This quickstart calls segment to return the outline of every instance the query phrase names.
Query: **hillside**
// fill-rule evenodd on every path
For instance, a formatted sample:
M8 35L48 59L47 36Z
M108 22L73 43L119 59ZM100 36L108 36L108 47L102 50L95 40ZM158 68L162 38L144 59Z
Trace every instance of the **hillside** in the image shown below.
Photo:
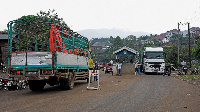
M122 38L125 38L130 35L133 35L137 37L144 35L148 35L151 33L143 32L134 32L126 31L115 29L87 29L85 30L77 31L77 32L86 37L90 40L90 39L95 38L99 38L104 37L104 38L112 36L114 37L119 36Z

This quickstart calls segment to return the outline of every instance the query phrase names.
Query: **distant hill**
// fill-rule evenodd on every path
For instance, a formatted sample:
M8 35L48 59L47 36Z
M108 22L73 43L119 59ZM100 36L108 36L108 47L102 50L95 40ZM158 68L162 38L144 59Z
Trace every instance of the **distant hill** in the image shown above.
M124 38L130 35L133 35L137 37L144 35L150 35L150 33L144 32L134 32L126 31L115 29L85 29L87 30L76 31L83 36L87 37L89 40L93 38L102 38L100 37L109 38L111 36L115 38L115 37L120 36L122 38Z

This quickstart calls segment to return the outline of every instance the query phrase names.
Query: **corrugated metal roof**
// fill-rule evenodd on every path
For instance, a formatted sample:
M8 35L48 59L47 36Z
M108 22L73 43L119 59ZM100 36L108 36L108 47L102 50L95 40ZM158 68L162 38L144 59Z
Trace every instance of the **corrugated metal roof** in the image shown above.
M8 39L8 34L0 34L0 40L7 39ZM13 39L16 35L17 34L12 34Z
M0 39L8 39L8 34L0 34Z
M125 46L120 49L112 53L115 54L116 54L121 51L126 50L132 53L137 54L137 51L128 47Z

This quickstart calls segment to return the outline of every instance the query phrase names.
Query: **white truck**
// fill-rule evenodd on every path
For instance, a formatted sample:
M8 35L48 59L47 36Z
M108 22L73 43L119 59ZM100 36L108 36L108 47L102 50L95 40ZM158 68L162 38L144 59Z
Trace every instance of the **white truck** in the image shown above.
M165 54L162 47L145 47L143 53L142 67L144 73L146 74L150 73L163 74L165 73L165 62L164 57L165 59Z

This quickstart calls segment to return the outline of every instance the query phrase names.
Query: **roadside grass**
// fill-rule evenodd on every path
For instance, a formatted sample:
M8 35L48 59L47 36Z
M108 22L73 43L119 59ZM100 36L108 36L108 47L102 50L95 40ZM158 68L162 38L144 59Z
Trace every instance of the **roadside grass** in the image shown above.
M200 80L200 75L179 75L174 77L184 80Z

